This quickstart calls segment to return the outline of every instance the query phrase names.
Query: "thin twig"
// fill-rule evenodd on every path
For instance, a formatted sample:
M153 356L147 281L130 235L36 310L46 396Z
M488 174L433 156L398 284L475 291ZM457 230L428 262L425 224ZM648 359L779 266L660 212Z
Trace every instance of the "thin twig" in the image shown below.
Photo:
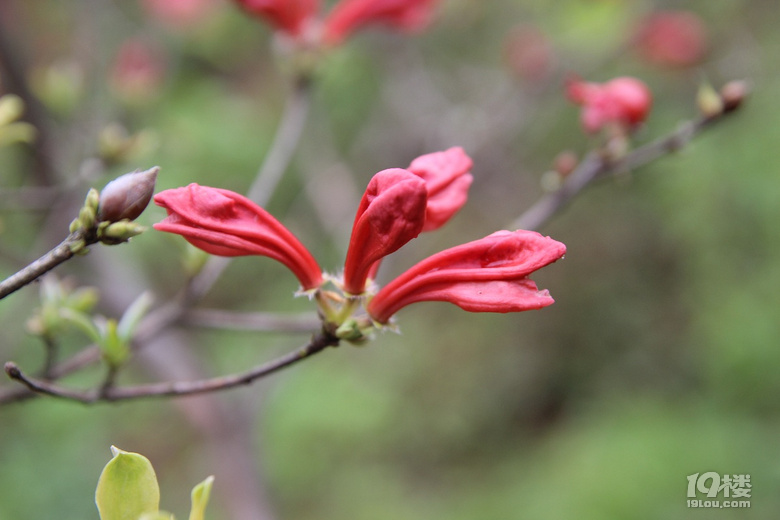
M83 230L79 230L71 234L56 247L41 257L11 276L0 282L0 300L5 297L23 287L57 266L73 257L76 253L74 251L77 247L83 249L84 244L89 245L96 243L97 240L86 236Z
M189 309L183 315L181 320L183 324L190 326L233 330L287 332L293 333L304 332L310 332L317 329L321 324L320 320L311 313L296 315L287 315L275 313L253 312L238 312L215 309Z
M568 175L560 188L543 196L510 225L510 229L519 229L536 230L566 206L568 202L594 181L604 178L616 172L630 171L645 165L682 148L701 132L733 111L728 111L714 116L702 117L694 121L689 121L679 126L674 132L657 140L637 148L618 161L608 161L597 150L588 154L572 173Z
M180 397L219 391L249 384L258 379L292 365L317 353L330 346L336 346L340 343L337 338L322 331L313 337L308 344L292 352L242 373L195 381L161 383L123 387L103 386L95 390L80 391L71 389L45 381L26 376L14 362L5 363L5 370L8 376L24 385L33 392L72 401L88 404L104 401L110 402L159 397Z

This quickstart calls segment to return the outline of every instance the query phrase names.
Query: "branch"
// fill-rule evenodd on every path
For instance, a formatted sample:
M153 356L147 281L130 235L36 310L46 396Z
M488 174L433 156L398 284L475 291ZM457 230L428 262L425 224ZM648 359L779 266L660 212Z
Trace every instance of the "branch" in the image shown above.
M87 246L96 243L97 239L92 237L88 237L82 230L77 230L69 235L64 241L43 256L1 282L0 283L0 299L5 297L23 287L59 265L73 257L78 251L82 250Z
M270 148L247 194L248 198L261 206L265 206L277 188L278 184L289 165L308 117L311 93L311 84L309 78L301 77L296 79L287 100L282 118ZM198 274L189 283L186 292L185 299L190 303L197 301L208 292L230 262L231 258L219 257L212 257Z
M49 382L29 377L23 373L14 362L5 363L5 371L10 378L19 382L35 393L88 404L104 401L110 402L159 397L179 397L219 391L250 384L254 381L292 365L317 353L330 346L338 346L339 340L325 331L314 335L308 344L290 353L241 373L195 381L162 383L123 387L104 387L85 391L69 389Z
M321 325L321 321L309 313L298 315L287 315L274 313L252 312L234 312L215 309L189 309L182 315L181 320L185 325L199 327L251 331L300 332L311 332Z
M568 175L560 188L543 196L510 225L510 229L518 229L537 230L563 208L582 190L596 180L602 179L617 172L630 171L650 163L666 155L681 149L702 132L734 112L736 106L712 116L703 116L696 120L686 122L679 126L677 130L657 140L637 148L618 161L611 161L603 156L599 151L590 152L580 163L572 173Z

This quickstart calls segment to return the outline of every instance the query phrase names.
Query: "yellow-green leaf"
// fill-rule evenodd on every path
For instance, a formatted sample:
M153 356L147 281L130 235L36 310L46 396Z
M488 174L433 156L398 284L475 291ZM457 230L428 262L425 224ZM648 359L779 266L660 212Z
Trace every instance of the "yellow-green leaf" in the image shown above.
M211 490L214 480L214 476L209 476L202 482L193 488L191 496L192 505L189 520L204 520L205 516L205 512L209 499Z
M114 456L103 469L97 487L95 499L101 520L136 520L144 514L158 512L160 497L159 488L154 470L149 460L139 454L122 451L112 445L111 449Z

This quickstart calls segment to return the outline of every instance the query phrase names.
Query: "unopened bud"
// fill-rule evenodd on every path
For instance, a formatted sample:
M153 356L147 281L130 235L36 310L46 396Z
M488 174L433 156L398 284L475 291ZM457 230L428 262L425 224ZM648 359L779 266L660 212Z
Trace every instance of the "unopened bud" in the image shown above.
M81 228L87 230L93 229L96 223L94 210L87 206L85 206L80 209L78 218Z
M717 116L723 113L724 109L724 104L720 94L708 83L703 83L699 88L696 101L699 109L702 115L708 118Z
M97 213L100 201L100 196L99 192L95 189L91 188L88 193L85 199L84 207L88 208L94 212L92 213Z
M123 242L144 232L146 228L134 222L127 220L122 220L122 221L111 223L108 225L101 225L98 233L100 240L111 244ZM102 224L105 224L105 220Z
M145 171L136 171L123 175L107 184L100 194L100 206L98 212L98 221L115 222L126 219L132 221L142 213L152 198L159 167L154 167Z
M749 87L746 81L735 80L727 83L720 89L720 94L724 107L724 112L729 112L738 108L742 103L749 92Z
M570 150L566 150L559 153L555 158L553 162L553 169L562 177L568 176L576 167L578 163L578 158L576 153Z

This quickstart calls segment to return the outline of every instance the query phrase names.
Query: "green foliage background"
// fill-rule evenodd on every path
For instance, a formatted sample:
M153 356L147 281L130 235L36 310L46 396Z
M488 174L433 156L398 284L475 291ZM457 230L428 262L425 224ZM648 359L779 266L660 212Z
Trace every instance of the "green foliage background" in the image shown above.
M564 101L562 80L571 71L596 81L633 74L649 82L656 106L636 141L648 141L696 114L694 97L702 77L717 85L734 78L749 78L754 90L744 110L679 152L628 176L591 188L541 231L567 244L567 258L534 275L540 287L549 288L557 304L544 310L513 315L472 315L443 304L420 304L398 314L401 335L384 334L364 349L341 346L259 384L212 397L249 413L250 421L217 427L226 443L240 430L252 437L244 456L257 464L267 488L257 493L281 519L469 519L776 518L780 511L780 303L780 181L780 103L780 33L776 32L777 6L773 0L698 0L685 3L707 22L713 46L706 62L693 70L662 70L643 63L623 44L637 15L668 4L648 1L568 0L558 2L450 0L427 32L410 37L380 31L364 32L326 58L315 85L310 117L293 165L267 208L288 225L331 272L340 267L357 198L369 177L382 168L403 167L420 154L460 144L475 158L470 203L446 228L410 243L383 266L387 278L429 254L505 227L540 195L539 179L559 150L585 151L593 144L579 131L577 109ZM2 6L0 26L34 67L72 59L89 71L81 99L56 121L58 136L70 145L62 169L73 173L93 150L100 126L119 120L131 131L152 128L159 139L157 149L112 167L96 184L137 167L162 166L158 190L196 183L246 191L270 144L288 89L285 59L274 56L271 32L225 3L198 29L174 29L144 18L135 2L11 1ZM0 408L0 519L97 518L93 491L111 444L146 455L156 467L166 510L186 512L190 487L215 472L210 518L228 518L229 478L215 470L218 438L180 412L200 406L198 399L84 407L47 398ZM141 292L144 278L165 298L184 284L182 240L151 231L124 247L95 249L90 256L131 266L103 292L105 299ZM312 309L306 299L291 299L296 280L268 259L244 258L236 260L203 305L237 310L306 312ZM307 336L191 330L186 339L206 375L238 371L306 342ZM166 51L165 83L142 105L121 106L106 76L120 42L135 35ZM687 475L705 471L752 475L751 510L696 510L686 508ZM539 83L515 75L505 59L506 38L518 24L533 24L548 33L558 54L553 75ZM0 212L0 274L6 276L62 237L35 236L44 217L38 212ZM1 357L34 368L41 360L41 348L20 326L37 303L34 287L0 302ZM22 147L0 149L0 183L9 188L26 184L30 162ZM61 271L90 285L90 268L76 260ZM98 369L65 381L84 387L99 379ZM149 379L140 361L121 382ZM160 208L149 208L140 220L149 225L164 216ZM68 337L67 353L75 352L84 342Z

